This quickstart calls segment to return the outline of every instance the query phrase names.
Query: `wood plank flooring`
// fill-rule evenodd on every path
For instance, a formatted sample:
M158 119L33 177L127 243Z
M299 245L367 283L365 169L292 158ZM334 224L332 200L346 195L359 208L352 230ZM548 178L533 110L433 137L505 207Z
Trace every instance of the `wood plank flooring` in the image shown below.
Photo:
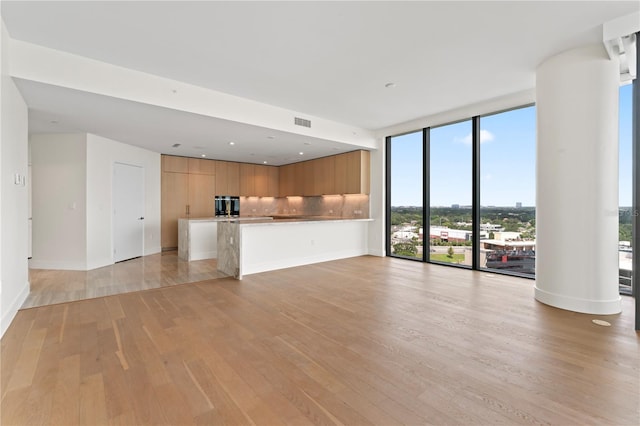
M395 259L367 256L247 276L242 282L227 278L21 310L1 341L1 425L49 424L58 425L146 424L317 425L480 424L639 425L640 340L633 328L633 299L625 297L623 314L603 317L573 313L545 306L533 300L533 281ZM612 327L593 325L593 318L607 319Z
M22 308L27 308L118 294L224 277L226 275L217 271L217 264L216 259L201 260L189 262L181 260L177 257L177 251L169 251L130 260L88 271L47 270L35 269L30 269L30 293Z

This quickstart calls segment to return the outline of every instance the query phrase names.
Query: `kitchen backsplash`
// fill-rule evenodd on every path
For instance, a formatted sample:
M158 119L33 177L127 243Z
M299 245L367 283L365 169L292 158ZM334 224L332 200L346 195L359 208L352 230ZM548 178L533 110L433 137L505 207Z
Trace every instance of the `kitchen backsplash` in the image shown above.
M362 194L354 194L352 195L336 195L303 197L299 196L291 197L240 197L240 212L241 216L297 215L312 216L330 216L342 218L369 218L369 196Z

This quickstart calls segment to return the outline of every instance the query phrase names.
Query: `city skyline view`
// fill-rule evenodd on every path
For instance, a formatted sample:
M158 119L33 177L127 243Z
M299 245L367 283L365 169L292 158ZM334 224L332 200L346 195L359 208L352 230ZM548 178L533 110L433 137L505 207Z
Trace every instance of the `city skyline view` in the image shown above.
M536 120L535 105L492 115L482 116L480 120L481 132L481 166L480 175L481 207L515 207L518 202L524 207L535 207L535 168ZM434 207L467 206L471 205L472 180L471 119L430 129L430 205ZM423 185L422 174L422 130L394 137L392 146L391 165L393 177L391 184L391 206L421 206ZM631 85L620 87L619 112L619 206L631 206L632 188L632 149L631 145L632 129Z

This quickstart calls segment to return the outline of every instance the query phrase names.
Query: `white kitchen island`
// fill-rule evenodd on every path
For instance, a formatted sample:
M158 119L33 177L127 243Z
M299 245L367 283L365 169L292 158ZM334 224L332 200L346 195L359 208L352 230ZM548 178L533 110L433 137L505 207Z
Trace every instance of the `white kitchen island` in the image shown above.
M263 221L259 220L248 221L239 220L219 222L217 232L217 248L218 270L239 280L245 275L297 266L364 255L368 254L368 224L374 219L296 219Z

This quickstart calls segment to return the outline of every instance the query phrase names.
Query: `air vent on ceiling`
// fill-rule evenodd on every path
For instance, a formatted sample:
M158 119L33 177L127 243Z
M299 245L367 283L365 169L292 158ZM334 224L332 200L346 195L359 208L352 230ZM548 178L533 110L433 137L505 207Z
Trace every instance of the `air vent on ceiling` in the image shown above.
M182 145L180 143L176 143L171 146L174 148L176 148Z
M297 117L294 117L294 124L296 125L310 128L311 126L311 121L309 120Z

